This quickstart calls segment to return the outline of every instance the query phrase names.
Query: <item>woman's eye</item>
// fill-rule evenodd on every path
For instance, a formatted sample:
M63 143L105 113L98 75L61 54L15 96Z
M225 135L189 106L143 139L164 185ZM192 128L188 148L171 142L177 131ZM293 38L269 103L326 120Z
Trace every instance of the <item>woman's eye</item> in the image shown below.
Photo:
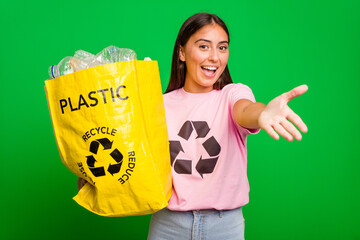
M228 47L226 46L221 46L218 48L222 51L226 51Z
M208 49L208 46L206 45L200 45L199 48L202 49Z

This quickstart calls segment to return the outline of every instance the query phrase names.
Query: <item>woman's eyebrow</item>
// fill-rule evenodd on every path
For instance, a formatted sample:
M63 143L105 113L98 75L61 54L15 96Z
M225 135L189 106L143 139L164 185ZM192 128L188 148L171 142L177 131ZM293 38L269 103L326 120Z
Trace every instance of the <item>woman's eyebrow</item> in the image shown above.
M196 43L200 41L203 41L211 43L211 41L206 39L199 39L194 42ZM229 42L227 41L220 41L219 44L223 44L224 43L229 44Z
M196 43L200 41L203 41L211 43L211 41L206 39L199 39L194 42Z

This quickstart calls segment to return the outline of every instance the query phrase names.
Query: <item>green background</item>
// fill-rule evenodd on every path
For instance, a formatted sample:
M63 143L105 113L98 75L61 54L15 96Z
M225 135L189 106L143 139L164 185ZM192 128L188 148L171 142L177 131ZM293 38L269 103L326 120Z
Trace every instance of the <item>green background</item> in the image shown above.
M251 188L249 204L243 208L246 221L245 235L247 240L268 239L360 239L360 219L359 129L360 31L360 0L327 1L323 0L224 1L185 1L163 2L139 1L65 1L1 1L0 6L0 115L0 159L1 213L0 239L146 239L150 216L115 218L100 217L87 211L75 203L72 198L76 193L76 177L61 163L54 138L44 90L44 83L49 65L56 64L65 56L72 55L78 48L94 53L110 45L135 49L140 60L148 56L158 61L164 90L169 79L172 49L179 29L184 20L193 14L204 11L218 14L227 23L231 36L229 67L233 80L250 86L258 101L266 103L278 95L306 82L310 90L303 96L290 102L290 106L301 116L308 126L309 131L300 142L274 141L263 131L259 134L248 138L248 174Z

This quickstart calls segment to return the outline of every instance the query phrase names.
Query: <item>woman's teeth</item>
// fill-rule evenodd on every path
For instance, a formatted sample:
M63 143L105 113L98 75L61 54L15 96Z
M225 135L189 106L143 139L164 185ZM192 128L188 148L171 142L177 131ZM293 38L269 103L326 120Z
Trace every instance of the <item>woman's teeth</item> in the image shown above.
M202 68L207 70L216 71L217 69L217 67L202 67Z
M217 69L217 67L213 67L209 66L211 67L205 66L207 67L202 66L201 68L206 76L211 77L214 75Z

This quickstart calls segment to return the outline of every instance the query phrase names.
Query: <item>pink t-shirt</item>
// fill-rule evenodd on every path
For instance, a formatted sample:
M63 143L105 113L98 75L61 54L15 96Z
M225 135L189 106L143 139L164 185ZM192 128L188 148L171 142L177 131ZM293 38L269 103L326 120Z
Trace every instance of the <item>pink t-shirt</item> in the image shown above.
M232 108L239 99L248 99L254 102L256 101L250 88L242 84L229 84L221 90L216 90L206 93L188 93L182 88L163 95L169 136L173 182L173 193L169 201L169 210L183 211L205 209L233 209L247 204L249 200L249 185L247 175L247 162L246 135L253 133L258 133L258 129L249 130L241 127L234 122L232 116Z

